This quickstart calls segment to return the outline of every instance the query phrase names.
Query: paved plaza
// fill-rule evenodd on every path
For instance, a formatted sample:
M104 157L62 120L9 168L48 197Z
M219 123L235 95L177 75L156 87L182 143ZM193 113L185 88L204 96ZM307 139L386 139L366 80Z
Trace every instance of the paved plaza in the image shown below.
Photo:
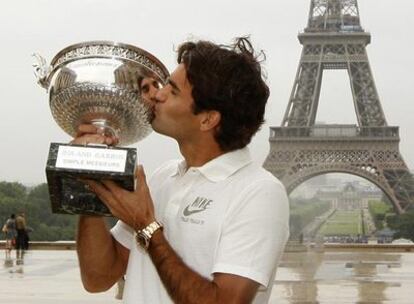
M81 283L80 278L76 252L72 250L64 251L52 251L34 250L28 252L25 256L24 266L20 266L4 267L4 256L2 256L0 270L0 304L104 304L121 303L121 301L115 299L115 287L105 293L91 294L85 291Z
M269 304L307 303L322 304L351 304L355 303L390 304L412 304L414 285L414 252L383 252L378 249L368 251L348 248L334 251L318 251L288 252L283 255ZM34 250L26 253L24 266L4 267L4 252L2 252L0 271L0 304L113 304L122 302L115 299L115 287L105 293L91 294L85 291L81 284L76 254L74 250Z
M286 304L290 303L315 304L412 304L414 293L414 252L404 252L404 249L392 251L384 248L353 248L344 246L340 249L329 250L311 250L303 252L288 252L283 255L278 271L276 281L272 293L270 304Z

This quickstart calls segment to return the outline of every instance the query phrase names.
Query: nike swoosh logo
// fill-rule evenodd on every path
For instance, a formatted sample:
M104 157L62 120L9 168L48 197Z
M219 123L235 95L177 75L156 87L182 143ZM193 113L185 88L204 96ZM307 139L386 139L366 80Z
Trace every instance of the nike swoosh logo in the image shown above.
M192 215L192 214L201 212L207 210L205 209L192 209L188 208L191 206L187 206L183 211L183 215L186 216Z

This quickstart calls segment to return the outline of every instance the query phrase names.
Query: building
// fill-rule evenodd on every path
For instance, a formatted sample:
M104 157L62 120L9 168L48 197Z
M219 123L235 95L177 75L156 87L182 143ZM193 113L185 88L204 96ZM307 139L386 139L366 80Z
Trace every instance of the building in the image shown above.
M371 200L381 200L383 195L382 191L375 187L356 181L357 182L347 182L343 184L336 186L328 186L320 188L316 193L314 197L316 200L325 201L330 201L332 204L334 209L343 210L368 209L368 202Z

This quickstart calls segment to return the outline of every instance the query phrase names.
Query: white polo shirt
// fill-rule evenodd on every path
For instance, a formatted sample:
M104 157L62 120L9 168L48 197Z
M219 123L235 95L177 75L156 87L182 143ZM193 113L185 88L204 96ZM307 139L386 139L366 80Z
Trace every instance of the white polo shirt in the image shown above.
M159 168L148 182L155 207L156 218L164 224L164 233L169 243L188 266L211 281L214 273L230 273L248 278L262 284L253 303L267 303L273 283L277 263L282 253L289 234L288 220L289 216L288 200L284 186L275 177L252 161L248 148L224 154L200 167L186 169L185 161L172 161ZM146 303L173 303L162 283L150 258L134 241L134 234L130 227L119 221L111 231L116 240L130 250L124 293L124 303L129 304Z

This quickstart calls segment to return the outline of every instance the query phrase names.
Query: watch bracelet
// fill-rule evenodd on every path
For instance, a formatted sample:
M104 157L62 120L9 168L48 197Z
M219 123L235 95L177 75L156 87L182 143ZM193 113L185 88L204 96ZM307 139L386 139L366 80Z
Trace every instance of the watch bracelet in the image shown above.
M151 238L154 232L159 229L162 228L162 224L157 221L155 221L151 223L142 230L142 232L144 232L147 237Z
M150 241L153 235L158 229L162 229L163 227L162 223L158 222L159 221L154 221L141 230L136 231L136 236L140 235L145 239L145 243L144 245L139 242L137 243L146 249L147 250L149 246Z

